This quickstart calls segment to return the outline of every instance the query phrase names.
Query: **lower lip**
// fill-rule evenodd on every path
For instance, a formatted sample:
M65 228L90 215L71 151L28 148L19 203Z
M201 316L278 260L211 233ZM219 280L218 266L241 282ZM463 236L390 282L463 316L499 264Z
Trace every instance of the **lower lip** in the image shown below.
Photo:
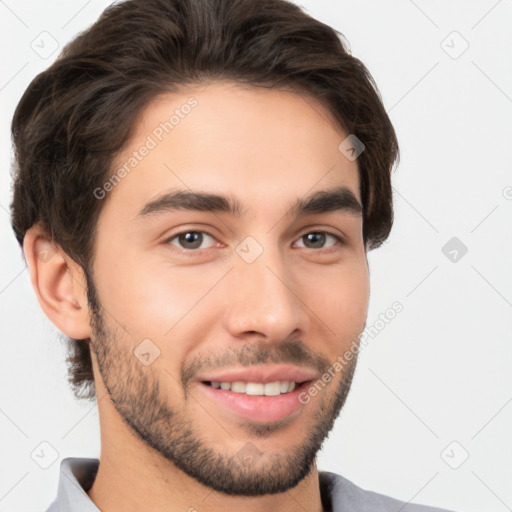
M200 382L199 385L207 395L226 408L232 411L240 417L249 420L262 423L275 422L280 421L286 418L302 408L304 404L299 401L299 395L309 384L309 382L305 382L290 392L275 396L263 396L265 395L253 396L224 390L207 385Z

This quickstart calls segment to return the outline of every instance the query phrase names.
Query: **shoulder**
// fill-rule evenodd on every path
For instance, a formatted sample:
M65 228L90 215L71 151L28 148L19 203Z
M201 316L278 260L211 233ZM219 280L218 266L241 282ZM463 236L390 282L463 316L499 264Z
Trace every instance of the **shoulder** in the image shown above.
M59 512L59 508L57 500L54 500L45 511L46 512Z
M451 512L447 510L428 506L404 502L375 492L366 490L361 488L342 476L328 471L319 471L319 478L323 503L325 511L334 512Z

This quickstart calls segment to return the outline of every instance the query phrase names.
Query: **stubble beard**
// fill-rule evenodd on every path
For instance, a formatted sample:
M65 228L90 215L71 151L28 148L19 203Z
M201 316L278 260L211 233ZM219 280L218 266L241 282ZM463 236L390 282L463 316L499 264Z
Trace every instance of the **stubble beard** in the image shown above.
M91 279L89 278L88 296L93 332L90 347L95 354L99 372L113 405L121 417L139 439L182 471L203 485L221 493L234 496L257 496L281 493L293 488L310 473L314 466L317 454L331 431L348 395L356 366L357 354L345 365L343 374L335 391L324 388L318 395L319 403L302 440L284 453L280 450L270 453L258 450L252 441L270 436L276 431L286 428L285 423L265 424L247 422L242 425L247 434L247 442L242 450L231 454L223 453L213 449L185 414L170 406L151 367L144 367L127 346L131 346L129 338L120 331L106 325L104 309L100 305ZM244 455L244 450L253 454L249 457Z

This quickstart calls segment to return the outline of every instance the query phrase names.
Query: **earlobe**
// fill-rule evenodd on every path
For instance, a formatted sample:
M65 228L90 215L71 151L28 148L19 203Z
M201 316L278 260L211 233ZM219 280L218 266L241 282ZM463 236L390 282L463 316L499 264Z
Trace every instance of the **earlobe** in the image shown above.
M37 225L28 230L24 239L23 248L30 274L31 281L39 302L42 308L48 317L66 336L76 339L85 339L90 337L91 332L89 321L86 285L82 268L68 256L64 252L60 247L54 243L41 226Z

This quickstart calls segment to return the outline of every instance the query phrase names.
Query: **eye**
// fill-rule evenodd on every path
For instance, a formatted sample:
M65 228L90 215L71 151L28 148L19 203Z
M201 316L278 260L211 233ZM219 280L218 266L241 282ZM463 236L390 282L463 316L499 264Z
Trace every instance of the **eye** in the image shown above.
M299 240L306 240L306 248L319 249L327 248L334 246L337 242L341 245L344 243L341 237L332 233L325 231L313 231L300 236ZM324 245L329 238L334 239L334 242L327 246Z
M201 249L205 249L211 246L201 247L202 244L208 239L215 240L212 236L205 232L197 231L185 231L175 235L167 240L166 242L174 246L173 240L177 239L180 248L188 250Z
M193 251L196 250L206 249L213 246L215 242L215 238L207 232L190 230L178 233L166 240L166 243L176 246L181 249ZM344 241L341 237L333 233L326 231L311 231L303 235L299 238L297 243L303 240L306 241L302 248L317 249L325 249L333 246L337 244L343 245ZM329 245L325 245L329 239L333 241ZM210 245L208 245L208 238L210 241Z

